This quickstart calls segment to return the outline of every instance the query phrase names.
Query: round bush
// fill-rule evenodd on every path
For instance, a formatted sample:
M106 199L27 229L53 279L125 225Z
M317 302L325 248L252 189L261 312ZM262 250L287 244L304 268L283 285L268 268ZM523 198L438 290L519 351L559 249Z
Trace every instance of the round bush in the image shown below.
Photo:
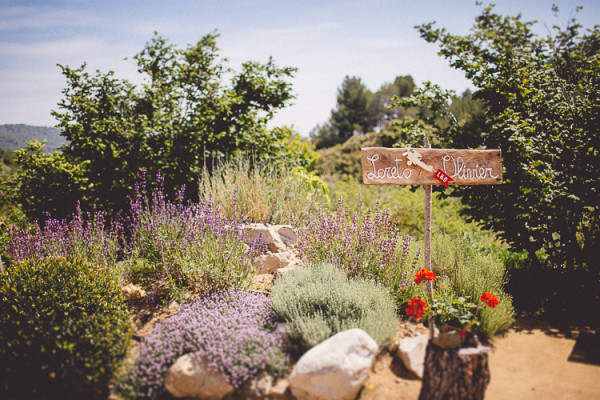
M398 326L394 301L386 288L372 281L360 278L348 279L345 272L331 264L321 263L293 270L278 278L273 287L271 298L272 307L279 319L287 322L287 330L290 337L307 350L339 332L358 327L366 332L381 346L392 338Z
M105 269L96 267L79 258L48 257L16 264L0 274L0 382L1 398L26 399L85 399L106 398L109 379L126 351L131 332L129 314L121 296L120 288L115 277Z

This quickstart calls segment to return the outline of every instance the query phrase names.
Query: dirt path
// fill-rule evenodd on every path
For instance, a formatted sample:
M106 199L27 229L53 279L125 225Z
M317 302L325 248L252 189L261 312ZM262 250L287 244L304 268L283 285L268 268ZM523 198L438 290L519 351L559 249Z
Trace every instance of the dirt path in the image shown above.
M553 329L543 322L531 320L518 320L506 336L495 340L490 358L491 381L486 392L486 400L541 400L600 399L600 365L569 361L569 357L577 341ZM360 400L417 400L420 388L420 381L415 379L388 356L380 357L374 368L376 373L370 376Z
M600 399L600 365L569 361L569 357L576 343L575 339L569 338L542 322L519 319L507 336L496 341L490 359L491 380L486 393L486 400L505 400L529 399L541 400Z

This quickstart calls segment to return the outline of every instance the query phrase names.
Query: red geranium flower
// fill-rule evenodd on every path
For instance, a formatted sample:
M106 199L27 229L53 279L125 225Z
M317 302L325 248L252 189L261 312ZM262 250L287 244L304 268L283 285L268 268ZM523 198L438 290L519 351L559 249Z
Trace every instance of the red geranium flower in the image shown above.
M499 302L496 297L488 292L484 292L481 296L480 299L481 301L486 303L490 308L495 308L499 303Z
M425 311L427 307L425 300L421 298L412 298L408 303L408 307L406 311L407 316L412 317L418 320L423 316Z
M416 284L420 284L421 282L426 281L436 280L436 274L432 272L428 269L427 268L423 268L416 274L415 275L415 282Z

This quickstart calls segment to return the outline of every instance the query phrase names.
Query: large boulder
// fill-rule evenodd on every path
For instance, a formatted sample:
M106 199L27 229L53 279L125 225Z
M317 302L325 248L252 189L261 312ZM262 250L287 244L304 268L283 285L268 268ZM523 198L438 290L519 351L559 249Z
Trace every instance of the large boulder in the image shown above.
M422 379L424 371L424 363L427 344L429 339L429 335L419 335L417 336L404 338L399 340L398 345L397 355L402 361L405 367L412 372L418 377Z
M378 350L378 345L367 333L360 329L351 329L339 333L312 348L301 357L288 378L289 383L292 394L299 400L350 400L355 398L361 387L368 377L370 368Z
M177 398L189 398L207 400L219 400L235 391L235 389L222 375L220 371L207 367L201 357L196 353L190 353L182 356L169 368L165 382L165 389L172 395Z

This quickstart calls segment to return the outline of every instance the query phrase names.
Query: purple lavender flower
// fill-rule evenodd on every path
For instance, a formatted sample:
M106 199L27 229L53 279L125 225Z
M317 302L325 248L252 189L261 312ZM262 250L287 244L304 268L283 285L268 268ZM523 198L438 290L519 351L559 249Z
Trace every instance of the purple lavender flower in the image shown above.
M168 369L181 355L194 352L204 359L208 366L218 369L233 386L239 387L247 380L252 378L262 371L266 371L276 376L284 375L290 361L284 350L283 338L281 333L275 331L276 321L270 307L268 298L263 294L237 291L213 293L181 307L178 313L157 324L149 335L144 338L140 344L138 358L125 381L119 384L119 389L123 394L138 398L154 399L164 393L163 384Z
M331 215L327 215L321 210L314 216L309 217L305 228L296 227L298 231L298 248L301 258L308 262L329 262L344 270L352 277L357 276L373 279L388 287L400 302L404 296L401 292L407 288L411 288L413 272L421 252L419 248L409 262L412 238L408 235L401 238L396 224L392 223L389 210L381 210L378 201L373 210L365 209L359 197L358 211L351 214L348 207L344 207L340 196L337 208Z
M6 251L16 262L53 255L66 257L73 255L78 255L91 262L104 267L111 267L115 265L121 250L120 243L123 239L123 227L117 222L110 224L106 221L106 214L100 211L82 213L81 209L77 206L75 215L70 219L47 219L42 227L36 222L30 228L10 230Z

